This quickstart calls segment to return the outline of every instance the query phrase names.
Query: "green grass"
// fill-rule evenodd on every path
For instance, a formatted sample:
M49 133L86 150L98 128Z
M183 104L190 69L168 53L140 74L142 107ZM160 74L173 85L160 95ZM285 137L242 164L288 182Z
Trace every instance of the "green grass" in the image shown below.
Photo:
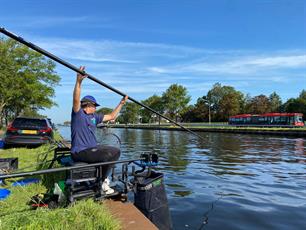
M52 146L50 145L44 145L37 148L13 148L5 149L0 151L0 157L3 158L7 158L18 157L19 167L20 169L25 168L27 168L26 172L27 171L36 170L37 166L38 167L37 163L42 163L42 164L46 161L52 159L53 155Z
M120 229L120 223L114 219L101 203L93 202L93 200L85 200L76 202L76 204L67 208L60 208L52 210L41 208L33 211L27 203L31 200L31 197L39 193L45 193L53 180L57 177L61 176L57 174L53 175L48 174L44 176L36 177L42 179L42 182L25 186L11 186L12 183L20 178L6 180L7 185L1 187L11 190L11 194L7 199L0 201L0 229L75 229L100 229L115 230ZM28 148L14 148L2 150L0 152L0 158L14 157L18 157L19 165L20 171L31 171L44 168L48 165L48 160L52 159L53 155L52 146L48 145L45 145L38 148L26 149Z
M1 209L0 224L0 229L39 229L43 230L48 229L70 229L79 230L88 229L115 230L120 229L120 225L118 221L114 221L112 216L107 211L104 206L91 200L82 200L73 205L68 208L60 208L52 210L42 208L35 210L30 210L24 205L14 205L15 201L11 197L5 202L0 202L0 207L10 211L3 213ZM34 186L30 185L32 191L36 190L39 185ZM18 201L25 202L25 195L23 195L23 199L19 199ZM15 191L16 196L20 191ZM7 203L4 205L1 203Z

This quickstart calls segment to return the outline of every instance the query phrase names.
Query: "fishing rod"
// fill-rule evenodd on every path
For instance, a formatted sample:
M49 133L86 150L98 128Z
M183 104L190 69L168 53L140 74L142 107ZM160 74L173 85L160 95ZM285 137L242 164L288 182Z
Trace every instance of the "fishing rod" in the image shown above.
M76 166L65 167L49 169L34 171L25 172L9 174L4 175L0 175L0 179L4 179L20 177L31 176L35 175L48 174L58 172L69 171L75 169L79 169L89 167L94 167L108 165L112 164L129 163L139 161L148 160L144 157L140 157L140 158L128 160L111 161L107 162L103 162L87 164Z
M88 76L86 77L95 82L124 97L128 94L126 94L120 91L105 83L91 75L81 70L75 66L65 61L45 50L32 43L27 41L21 37L9 31L2 27L0 27L0 32L15 40L44 55L57 62L78 73L83 75L87 75ZM173 120L163 115L149 107L131 97L128 98L128 99L154 113L161 117L178 126L184 130L198 137L203 140L205 140L203 137L189 129L180 124Z

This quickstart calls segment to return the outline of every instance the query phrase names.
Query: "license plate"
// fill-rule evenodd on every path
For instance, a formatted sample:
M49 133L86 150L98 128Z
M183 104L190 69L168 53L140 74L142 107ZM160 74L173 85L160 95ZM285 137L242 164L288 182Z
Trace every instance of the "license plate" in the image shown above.
M37 131L35 130L22 130L22 134L37 134Z

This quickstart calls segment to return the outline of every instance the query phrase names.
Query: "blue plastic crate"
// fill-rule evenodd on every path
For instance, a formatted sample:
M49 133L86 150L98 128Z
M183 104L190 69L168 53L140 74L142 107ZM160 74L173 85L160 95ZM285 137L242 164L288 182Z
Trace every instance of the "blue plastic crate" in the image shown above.
M2 200L8 197L10 194L11 193L10 190L4 189L0 189L0 200Z
M0 149L4 148L4 142L1 138L0 141Z

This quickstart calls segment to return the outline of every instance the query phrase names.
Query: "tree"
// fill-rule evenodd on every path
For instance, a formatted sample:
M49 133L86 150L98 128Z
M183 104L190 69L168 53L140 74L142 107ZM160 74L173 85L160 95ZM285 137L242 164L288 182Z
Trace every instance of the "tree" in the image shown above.
M306 90L302 90L298 98L290 98L284 105L285 111L288 112L294 112L303 113L305 118L306 114Z
M214 120L220 121L224 121L228 120L228 117L232 115L236 115L242 111L243 104L244 102L244 98L243 94L239 91L235 90L235 88L230 86L223 86L219 83L215 83L217 84L214 84L212 89L208 91L206 99L211 107L211 113Z
M195 122L201 122L208 121L209 113L209 104L206 96L205 96L198 98L196 103L195 105L190 107L189 111L188 111L184 114L183 119L184 121Z
M63 124L66 126L70 126L71 125L71 121L65 121Z
M280 112L280 110L282 103L280 96L275 92L271 93L273 94L270 94L269 98L270 106L270 112Z
M190 105L184 109L181 113L181 116L182 122L196 122L199 120L196 120L196 116L197 114L195 113L195 109L196 109L194 105Z
M230 87L228 88L227 88L219 103L220 107L220 112L219 116L222 121L227 121L230 116L239 114L241 110L241 106L243 98L243 97L242 93L239 92L234 90L234 88Z
M103 115L111 113L113 110L113 109L107 107L103 107L99 109L96 111L96 113L103 114Z
M302 90L299 96L299 99L306 100L306 90Z
M48 59L11 39L0 39L0 89L0 124L19 115L26 111L36 112L40 109L49 108L56 104L52 99L55 93L54 88L60 82L60 77L55 72L55 63Z
M190 101L191 97L189 96L186 88L182 86L177 84L172 84L162 95L162 100L164 105L165 111L169 116L172 119L176 119L180 116L183 111L187 106Z
M27 109L24 109L22 113L20 114L21 116L30 117L45 118L47 118L47 116L39 114L37 110L29 108L25 108Z
M139 107L136 103L132 102L127 102L123 108L122 107L121 113L117 120L121 123L132 123L132 124L140 122L139 121Z
M264 95L259 95L259 96L252 97L250 101L248 101L247 108L248 111L246 112L253 114L261 114L265 113L270 112L270 109L271 105L268 97Z
M213 117L214 120L216 120L218 119L218 115L220 110L220 101L223 96L222 87L220 83L215 83L212 89L208 91L207 96L207 101L208 99L210 106L211 104L211 113Z
M297 100L298 100L299 106L300 106L298 112L300 112L304 114L304 118L306 115L306 90L302 90Z
M163 114L164 110L164 107L163 102L161 97L156 95L154 95L141 102L145 105L146 105L157 112L161 114ZM152 112L147 109L143 108L141 108L140 112L142 119L142 123L148 123L156 121L155 119L154 121L154 117L156 117Z

